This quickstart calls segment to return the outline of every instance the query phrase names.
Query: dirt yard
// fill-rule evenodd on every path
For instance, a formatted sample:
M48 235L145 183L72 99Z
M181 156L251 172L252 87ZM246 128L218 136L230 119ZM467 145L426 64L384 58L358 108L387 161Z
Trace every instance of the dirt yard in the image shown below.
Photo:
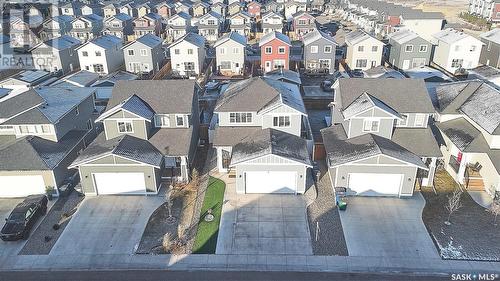
M460 13L468 10L468 0L392 0L391 2L413 7L429 12L439 12L443 13L445 17L448 22L453 23L461 22L458 16Z

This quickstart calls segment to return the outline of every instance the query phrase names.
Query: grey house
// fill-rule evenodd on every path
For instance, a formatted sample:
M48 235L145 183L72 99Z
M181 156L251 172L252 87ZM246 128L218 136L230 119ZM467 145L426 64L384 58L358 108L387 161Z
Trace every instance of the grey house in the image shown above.
M211 126L210 140L217 151L217 166L220 172L227 172L236 176L236 192L241 193L290 193L295 194L305 192L307 172L311 166L310 155L312 148L312 137L306 110L297 85L262 77L255 77L230 84L217 101Z
M427 65L429 65L431 58L432 44L419 36L415 33L409 30L402 30L389 35L389 45L386 47L390 48L388 60L391 65L399 69L405 70Z
M102 32L103 35L112 35L122 39L123 43L124 42L128 41L128 36L133 34L133 19L128 15L123 13L119 13L106 18L105 17L104 24L104 28Z
M484 44L481 51L479 62L482 64L490 66L497 68L500 68L500 28L495 28L487 32L480 35L480 39Z
M142 74L153 74L158 72L165 62L165 52L162 46L162 39L152 34L147 34L128 44L123 47L126 70L133 73Z
M70 173L75 173L68 169L69 164L77 157L78 152L95 138L95 132L94 121L96 117L94 103L94 90L90 88L70 88L44 87L30 90L0 102L0 162L0 197L22 197L32 194L44 194L47 188L54 188L54 193L58 194L58 189Z
M60 15L51 18L44 21L42 25L43 25L42 31L40 32L40 36L43 41L47 40L64 35L69 34L72 28L72 24L71 23L74 19L74 17L67 15Z
M90 40L97 37L101 34L103 27L103 18L97 15L92 14L88 15L81 16L72 21L72 28L70 34L71 36L80 40L85 41Z
M303 41L304 45L304 65L307 72L325 72L331 74L335 72L335 55L336 49L338 45L334 39L334 38L323 32L315 30L304 35Z
M423 186L432 185L437 158L442 156L429 124L429 118L435 111L428 94L423 80L405 79L346 79L340 78L334 87L334 100L331 104L332 114L332 125L321 131L327 155L326 157L333 188L346 188L348 194L366 196L395 196L399 197L412 196L416 180Z
M106 110L95 122L103 122L104 130L93 143L88 146L70 166L79 168L82 188L85 194L91 195L108 194L157 194L162 180L189 182L190 168L198 141L198 129L199 121L197 92L198 88L193 80L136 80L134 81L120 81L116 83Z
M76 49L81 43L79 40L66 35L60 37L51 39L36 46L32 49L31 53L35 63L35 68L47 71L54 72L61 71L63 75L73 71L79 67L79 61Z

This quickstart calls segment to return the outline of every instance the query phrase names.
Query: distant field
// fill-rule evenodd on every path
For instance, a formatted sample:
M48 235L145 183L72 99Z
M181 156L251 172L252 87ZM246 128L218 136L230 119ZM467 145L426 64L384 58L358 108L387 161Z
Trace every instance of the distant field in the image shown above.
M433 12L440 12L444 14L448 22L458 22L458 16L462 11L467 11L468 7L468 0L393 0L387 2L391 2L411 6L420 9L424 11Z

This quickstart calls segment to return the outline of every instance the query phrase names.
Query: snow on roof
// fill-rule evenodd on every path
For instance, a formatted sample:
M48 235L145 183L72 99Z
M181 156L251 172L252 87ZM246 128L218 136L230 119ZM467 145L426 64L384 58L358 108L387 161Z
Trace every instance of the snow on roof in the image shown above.
M268 33L261 37L259 44L259 46L262 46L267 43L274 39L277 39L291 46L291 42L288 36L285 35L279 32L273 31L275 32L272 32Z
M303 41L304 45L308 45L312 43L321 38L323 38L328 41L329 41L333 44L338 45L334 38L327 34L316 29L314 31L310 32L308 32L305 36L304 34Z
M467 38L472 38L478 41L477 39L461 31L456 30L451 28L446 28L448 29L441 30L441 31L434 34L432 36L438 40L442 41L448 44L451 44L464 39Z
M400 31L392 33L388 35L388 38L400 44L403 44L412 40L419 37L416 33L410 30L400 30Z
M236 32L233 31L219 38L216 42L214 46L215 47L216 47L224 43L229 40L232 40L244 46L248 45L247 44L247 38Z
M496 42L494 43L500 44L500 28L495 28L487 32L481 34L480 37L489 41Z

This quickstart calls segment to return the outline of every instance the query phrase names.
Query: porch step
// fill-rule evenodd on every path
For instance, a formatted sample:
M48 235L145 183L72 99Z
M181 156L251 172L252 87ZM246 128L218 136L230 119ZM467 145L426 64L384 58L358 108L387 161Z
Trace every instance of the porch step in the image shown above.
M231 178L236 178L236 171L234 170L230 170L228 173L228 177Z
M468 182L466 180L466 189L470 191L483 191L484 189L484 181L481 179L469 179Z

